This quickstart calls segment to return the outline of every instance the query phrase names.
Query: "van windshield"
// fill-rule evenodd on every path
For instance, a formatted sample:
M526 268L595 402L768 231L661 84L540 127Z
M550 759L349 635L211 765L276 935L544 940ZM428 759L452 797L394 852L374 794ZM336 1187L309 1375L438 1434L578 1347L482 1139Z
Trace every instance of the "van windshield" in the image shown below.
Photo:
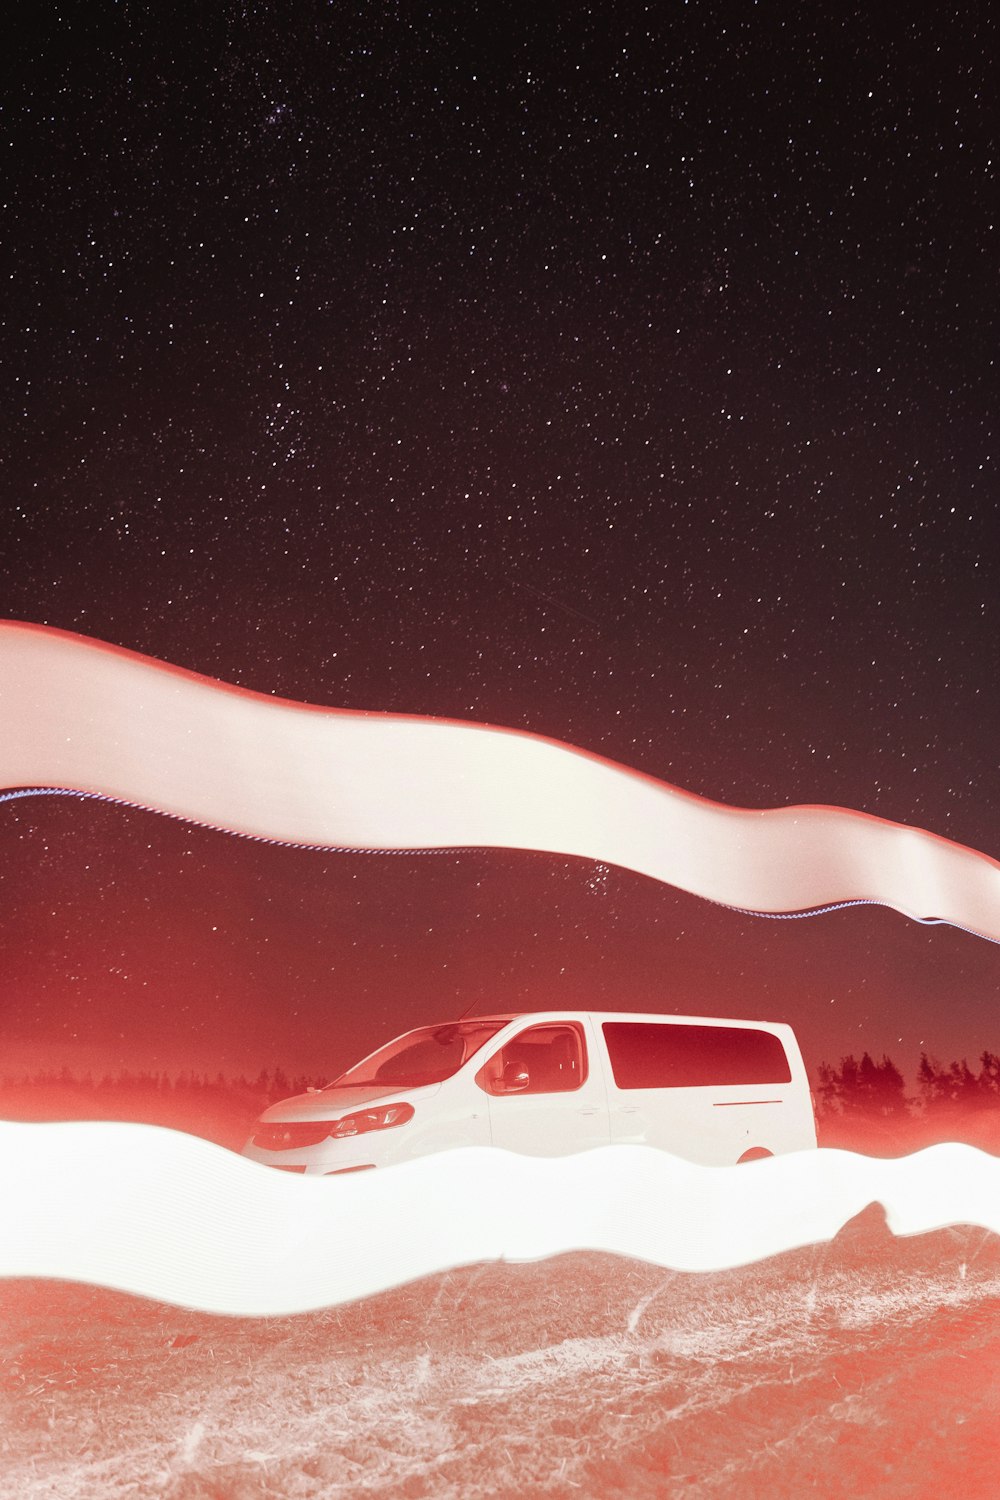
M488 1020L473 1020L421 1028L394 1039L328 1084L327 1089L346 1088L369 1084L409 1087L441 1082L452 1076L493 1036L506 1024L510 1017L495 1017Z

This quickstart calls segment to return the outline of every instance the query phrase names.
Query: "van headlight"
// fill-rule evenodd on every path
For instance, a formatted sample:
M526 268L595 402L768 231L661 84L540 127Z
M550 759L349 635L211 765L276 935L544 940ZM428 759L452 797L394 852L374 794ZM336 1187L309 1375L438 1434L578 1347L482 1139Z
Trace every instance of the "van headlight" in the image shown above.
M414 1115L413 1106L407 1103L396 1103L352 1113L334 1122L330 1128L329 1133L330 1138L340 1138L351 1137L367 1132L399 1126L409 1121Z

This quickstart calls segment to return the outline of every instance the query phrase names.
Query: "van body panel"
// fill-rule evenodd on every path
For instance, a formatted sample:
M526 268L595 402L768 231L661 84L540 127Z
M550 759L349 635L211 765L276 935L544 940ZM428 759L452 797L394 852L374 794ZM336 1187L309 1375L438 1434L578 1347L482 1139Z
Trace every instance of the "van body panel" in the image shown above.
M545 1020L529 1015L507 1029L484 1050L486 1059L476 1078L488 1101L492 1145L526 1155L558 1156L609 1144L610 1136L607 1093L603 1070L592 1067L593 1030L578 1017ZM554 1054L567 1034L575 1035L578 1051L566 1074L560 1076L568 1062L555 1062L548 1075L539 1076L531 1053ZM524 1057L528 1086L517 1092L497 1092L491 1086L508 1068L517 1067L519 1057Z
M729 1165L749 1150L777 1153L816 1147L815 1124L804 1065L792 1029L784 1024L751 1022L699 1017L642 1017L629 1018L626 1029L660 1035L670 1041L681 1033L701 1034L714 1028L722 1036L746 1035L748 1047L764 1053L763 1068L752 1053L745 1073L754 1081L702 1083L692 1086L622 1087L615 1080L614 1031L624 1018L594 1017L608 1044L611 1143L651 1145L709 1165ZM765 1077L773 1060L775 1078ZM606 1022L611 1035L603 1033ZM669 1044L662 1049L669 1056Z
M705 1088L671 1089L669 1100L650 1099L650 1095L661 1091L620 1091L610 1113L611 1143L648 1145L687 1157L690 1151L680 1148L678 1143L693 1143L691 1159L710 1165L732 1165L747 1149L765 1150L774 1155L791 1148L786 1142L786 1101L775 1098L765 1101L748 1098L745 1090L740 1100L729 1101L716 1096L716 1091Z
M431 1084L402 1087L370 1082L354 1086L333 1087L282 1101L265 1110L242 1154L263 1164L316 1176L386 1165L457 1147L491 1145L531 1156L561 1156L609 1144L650 1145L704 1165L732 1165L748 1151L773 1154L816 1148L817 1140L808 1080L795 1035L787 1024L706 1017L617 1012L552 1011L476 1018L476 1022L496 1021L496 1030L452 1075ZM391 1123L393 1105L403 1105L402 1123ZM472 1023L445 1023L441 1033L456 1027Z

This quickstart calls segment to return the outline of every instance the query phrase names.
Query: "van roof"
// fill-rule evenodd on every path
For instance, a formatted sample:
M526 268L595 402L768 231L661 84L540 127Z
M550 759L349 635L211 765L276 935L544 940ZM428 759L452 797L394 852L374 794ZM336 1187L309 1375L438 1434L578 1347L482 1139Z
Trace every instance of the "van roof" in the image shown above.
M507 1022L532 1018L539 1021L572 1020L587 1016L597 1022L618 1021L654 1022L658 1021L744 1027L760 1027L788 1029L788 1023L761 1019L650 1012L574 1010L561 1009L506 1013L493 1013L468 1015L462 1018L466 1022L489 1021Z

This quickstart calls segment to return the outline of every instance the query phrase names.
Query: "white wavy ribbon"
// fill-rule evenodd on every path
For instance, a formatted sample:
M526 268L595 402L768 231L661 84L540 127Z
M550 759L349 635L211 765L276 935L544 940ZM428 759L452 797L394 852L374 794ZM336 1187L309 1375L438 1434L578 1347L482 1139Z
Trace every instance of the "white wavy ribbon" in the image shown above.
M807 1151L735 1167L701 1167L647 1147L611 1146L560 1159L528 1158L492 1148L462 1148L389 1168L334 1178L291 1177L193 1137L148 1125L89 1123L0 1125L0 1276L60 1278L108 1287L210 1312L246 1316L288 1315L352 1300L449 1268L494 1260L532 1260L575 1250L605 1251L689 1272L726 1269L829 1238L871 1202L881 1202L893 1232L907 1236L959 1223L1000 1232L1000 1160L966 1145L943 1144L897 1160L879 1160L836 1150Z
M1000 942L1000 866L995 859L928 832L837 807L801 806L758 811L722 806L563 743L507 729L439 719L308 707L232 687L97 641L31 624L0 622L0 787L66 790L106 798L253 837L306 846L361 849L524 848L612 863L719 903L763 914L789 914L856 902L883 903L916 920L949 923Z

